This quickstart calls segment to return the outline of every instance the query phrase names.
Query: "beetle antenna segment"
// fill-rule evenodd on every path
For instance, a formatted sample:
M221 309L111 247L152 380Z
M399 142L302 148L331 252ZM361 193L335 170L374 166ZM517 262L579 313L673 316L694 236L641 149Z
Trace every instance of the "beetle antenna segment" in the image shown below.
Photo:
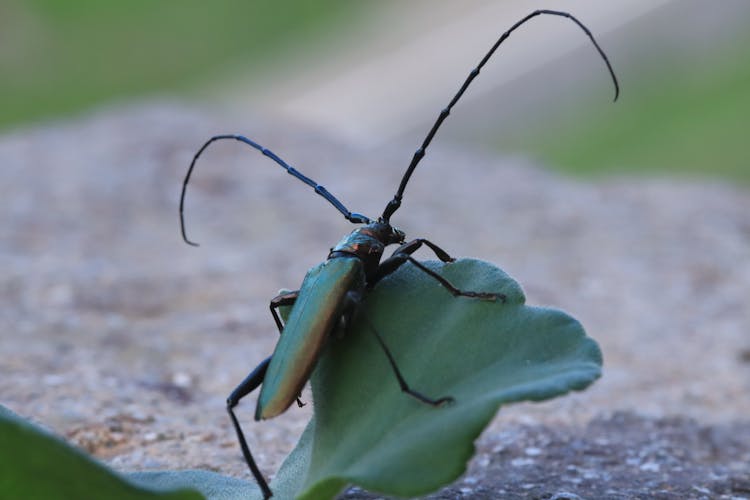
M327 189L289 165L273 152L249 139L243 136L230 134L228 135L218 135L211 138L202 146L194 156L184 179L180 199L179 214L180 212L180 224L182 237L185 242L193 246L199 245L187 238L185 229L184 216L184 203L187 185L188 184L197 160L206 148L212 143L219 140L231 139L239 141L252 147L271 159L286 170L289 174L313 188L315 192L324 198L331 204L351 222L357 224L362 223L367 224L371 222L369 218L361 214L351 212L334 196L330 193Z
M397 192L387 205L381 217L381 222L388 223L391 216L400 207L404 190L412 174L420 160L424 157L426 150L440 126L450 113L452 108L462 96L470 84L478 75L481 69L487 62L496 50L509 36L512 32L531 19L544 14L564 17L569 19L581 28L588 37L603 59L614 83L615 93L614 102L619 97L619 84L608 58L595 39L590 30L575 17L567 12L551 10L536 10L517 22L501 36L475 68L470 73L459 90L447 106L441 112L419 148L415 153L402 179Z

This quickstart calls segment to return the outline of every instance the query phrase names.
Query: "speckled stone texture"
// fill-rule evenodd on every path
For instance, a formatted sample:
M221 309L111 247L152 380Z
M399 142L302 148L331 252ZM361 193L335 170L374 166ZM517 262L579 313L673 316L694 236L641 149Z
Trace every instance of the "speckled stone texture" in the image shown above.
M9 132L0 138L0 300L0 403L62 435L120 470L204 468L248 479L224 406L225 397L252 367L271 352L277 335L267 304L279 288L297 288L306 270L320 260L351 227L334 209L267 159L236 143L218 144L206 153L188 193L188 232L203 245L196 250L180 242L177 212L178 193L191 156L207 137L217 132L242 132L265 145L333 192L353 210L376 216L393 193L421 133L381 149L363 151L296 126L259 117L239 119L169 102L152 102L104 110L80 118ZM556 176L525 160L453 149L437 140L407 188L404 204L392 221L411 236L431 238L455 256L471 256L495 262L522 283L530 304L555 305L577 317L602 347L605 359L604 377L586 392L543 403L505 407L477 443L479 452L462 480L430 498L750 498L750 192L745 188L701 180L613 179L587 183ZM310 405L261 424L252 424L252 400L239 409L257 459L268 475L278 466L310 416ZM346 497L370 497L355 488Z

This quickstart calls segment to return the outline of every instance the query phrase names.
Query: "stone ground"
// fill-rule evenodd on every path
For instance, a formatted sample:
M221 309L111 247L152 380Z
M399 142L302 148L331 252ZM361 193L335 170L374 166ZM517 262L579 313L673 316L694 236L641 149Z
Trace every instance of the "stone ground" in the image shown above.
M324 259L330 246L351 229L338 213L272 163L238 144L222 144L207 152L188 194L188 231L202 246L196 250L180 242L176 202L189 158L206 137L219 132L243 132L261 142L337 194L353 210L376 215L391 196L416 144L411 141L371 150L358 149L302 128L257 117L240 119L170 102L150 102L135 106L106 109L77 119L12 132L0 138L0 261L3 271L0 281L0 403L58 433L121 470L202 468L248 478L224 410L224 398L252 367L271 352L277 336L266 304L280 287L296 288L307 268ZM555 305L577 317L603 348L605 376L586 392L539 404L504 407L477 443L478 452L464 478L430 498L750 498L750 192L738 186L702 180L614 179L588 183L555 176L526 160L451 149L437 141L413 178L395 222L411 236L429 237L457 256L471 256L495 262L523 284L530 304ZM308 407L253 427L247 432L263 471L274 471L310 416ZM251 420L252 403L240 409L243 419ZM355 488L347 498L371 497Z

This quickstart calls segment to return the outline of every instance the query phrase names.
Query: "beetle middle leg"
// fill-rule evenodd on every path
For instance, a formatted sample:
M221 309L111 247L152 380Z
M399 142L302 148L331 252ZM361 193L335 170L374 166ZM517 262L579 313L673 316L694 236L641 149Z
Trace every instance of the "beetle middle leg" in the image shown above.
M271 313L276 324L280 334L283 332L283 325L280 317L278 313L278 308L284 306L290 306L294 304L299 294L299 290L289 292L281 293L272 299L271 300L269 306Z
M347 296L347 303L342 319L345 330L352 324L354 315L361 316L369 329L374 335L379 344L386 356L402 391L423 403L433 406L440 406L454 402L454 398L448 396L435 399L424 395L421 393L410 388L402 374L390 350L364 310L358 307L363 297L360 292L351 291Z
M401 245L388 259L382 261L377 271L375 278L370 280L370 286L372 286L384 277L394 272L402 265L408 261L423 272L436 280L454 296L461 296L493 301L498 300L505 303L507 299L506 295L501 293L467 291L459 289L439 274L425 266L410 255L416 251L424 244L430 248L441 261L446 262L453 262L455 259L437 245L425 239L419 238Z

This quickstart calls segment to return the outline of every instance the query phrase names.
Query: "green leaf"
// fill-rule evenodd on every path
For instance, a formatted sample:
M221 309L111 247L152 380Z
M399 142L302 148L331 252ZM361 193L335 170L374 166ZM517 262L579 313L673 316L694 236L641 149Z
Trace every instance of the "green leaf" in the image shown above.
M252 498L260 498L261 494L258 486L254 483L223 475L214 472L202 470L185 470L181 471L155 471L133 472L126 474L127 478L132 482L148 489L169 490L190 488L199 492L209 500L234 500Z
M448 264L433 262L425 263L462 290L506 293L506 304L453 296L433 278L408 263L380 282L367 297L362 312L345 339L332 338L311 380L316 413L306 432L307 437L293 453L309 456L310 464L299 498L309 499L332 498L350 483L389 495L414 496L434 491L460 477L474 451L473 443L502 404L525 400L539 401L586 387L600 376L602 359L597 344L587 336L578 321L557 310L525 306L523 291L506 273L488 263L467 259ZM441 408L430 407L402 393L385 356L363 317L383 336L410 387L430 397L452 396L456 403ZM282 480L288 472L283 467L278 476Z
M453 296L434 279L407 263L369 292L359 317L346 337L331 339L312 377L315 416L271 484L276 498L331 499L350 483L389 495L412 496L427 493L455 480L463 471L474 450L473 442L503 404L524 400L541 400L584 388L600 376L602 356L595 342L587 337L579 323L560 311L525 306L523 293L517 283L491 264L474 260L463 260L448 264L429 262L425 264L463 290L506 293L506 304ZM53 436L25 422L0 405L0 498L54 498L175 499L201 498L196 491L167 491L191 487L212 499L261 498L256 484L205 471L131 473L128 481ZM393 372L368 323L383 336L410 387L431 397L453 396L455 404L434 409L401 392Z
M117 500L155 499L164 500L195 500L203 497L193 490L169 491L160 488L148 489L137 486L58 438L25 421L6 408L0 406L0 498L28 500L102 498Z
M148 487L171 488L183 488L190 487L202 492L209 500L236 500L261 499L262 495L259 488L255 482L249 482L211 472L198 470L187 471L168 471L131 473L127 476L133 481ZM287 457L271 484L275 499L291 499L300 491L309 468L309 463L312 447L312 426L308 425L296 446L294 452Z

